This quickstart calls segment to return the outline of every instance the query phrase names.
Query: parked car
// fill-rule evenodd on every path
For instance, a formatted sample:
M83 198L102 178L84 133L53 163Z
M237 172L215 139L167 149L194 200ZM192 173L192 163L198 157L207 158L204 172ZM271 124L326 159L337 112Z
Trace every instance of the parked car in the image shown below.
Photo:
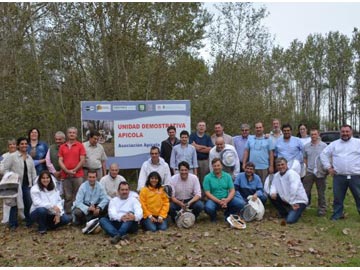
M340 138L340 131L328 131L324 132L321 132L320 134L321 140L327 144L330 144L331 142L336 140ZM353 137L358 138L360 138L360 134L357 132L353 132Z

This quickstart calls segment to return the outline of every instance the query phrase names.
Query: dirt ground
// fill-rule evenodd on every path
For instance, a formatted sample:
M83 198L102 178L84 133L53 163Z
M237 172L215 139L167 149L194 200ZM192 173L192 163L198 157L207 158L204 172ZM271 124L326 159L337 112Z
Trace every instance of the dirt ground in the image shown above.
M50 231L45 235L39 235L35 225L30 229L26 229L23 223L16 232L10 232L4 224L0 228L0 266L4 267L9 266L93 266L130 266L134 267L149 266L185 266L189 267L204 266L305 266L360 266L360 238L359 217L352 199L347 199L346 209L348 213L346 219L334 222L329 220L331 212L325 217L317 217L315 205L307 209L299 222L293 225L284 225L281 219L277 219L275 210L268 204L264 220L247 224L247 228L243 230L232 229L223 219L219 211L217 224L210 223L206 214L202 213L195 226L190 229L180 229L170 222L170 227L166 232L146 233L139 229L138 235L131 235L129 240L122 241L115 245L111 245L108 237L103 232L93 235L82 235L80 227L66 226L55 231Z

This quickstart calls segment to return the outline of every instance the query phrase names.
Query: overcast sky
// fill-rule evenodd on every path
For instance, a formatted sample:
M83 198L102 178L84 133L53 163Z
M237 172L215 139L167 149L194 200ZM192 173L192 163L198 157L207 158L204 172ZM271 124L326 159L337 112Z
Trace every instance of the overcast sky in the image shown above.
M345 3L337 2L319 2L315 3L309 2L277 2L255 1L254 6L258 8L263 4L269 13L268 17L263 20L264 25L268 28L272 36L275 37L275 43L284 48L288 48L291 42L295 39L305 42L309 34L319 33L324 35L331 31L337 31L351 38L354 27L360 28L360 2L349 2ZM210 48L207 44L201 51L201 55L207 60L209 59L209 52ZM216 10L212 7L214 3L208 1L205 5L212 13Z
M276 37L276 41L283 47L287 48L293 39L298 39L304 42L309 34L318 33L324 34L332 31L337 31L351 38L354 27L360 28L360 2L346 3L337 2L325 3L313 3L309 2L297 3L284 2L280 3L264 2L266 3L255 3L255 5L261 4L265 5L270 14L264 21L264 23L269 29L270 33Z

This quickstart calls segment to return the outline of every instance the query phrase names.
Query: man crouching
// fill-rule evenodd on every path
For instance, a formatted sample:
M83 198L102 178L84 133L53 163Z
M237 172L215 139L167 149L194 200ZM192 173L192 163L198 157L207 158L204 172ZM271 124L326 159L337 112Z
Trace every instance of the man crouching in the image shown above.
M120 182L118 189L118 196L111 199L109 204L108 211L108 217L104 217L100 219L100 226L106 233L112 237L110 243L115 244L119 242L119 241L127 238L128 233L136 233L138 229L138 222L143 218L143 213L141 205L138 199L134 197L129 197L130 189L128 182Z
M285 218L287 224L295 223L298 221L302 213L306 207L308 203L308 198L302 183L299 175L294 171L288 168L286 159L281 157L276 159L276 165L278 172L274 176L270 190L270 198L272 203L277 210L281 218Z

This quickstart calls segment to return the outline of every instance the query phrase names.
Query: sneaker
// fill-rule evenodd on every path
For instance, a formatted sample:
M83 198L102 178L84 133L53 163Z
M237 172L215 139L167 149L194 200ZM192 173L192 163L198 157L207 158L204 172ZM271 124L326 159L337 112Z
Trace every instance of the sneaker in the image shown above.
M82 233L85 234L89 234L93 231L100 225L99 220L100 219L97 218L93 219L87 222L85 227L82 229Z
M244 220L243 220L237 215L231 215L226 218L228 219L226 219L231 226L233 228L240 229L244 229L246 228L246 224Z
M39 234L42 235L47 234L47 231L43 230L45 231L39 231Z

